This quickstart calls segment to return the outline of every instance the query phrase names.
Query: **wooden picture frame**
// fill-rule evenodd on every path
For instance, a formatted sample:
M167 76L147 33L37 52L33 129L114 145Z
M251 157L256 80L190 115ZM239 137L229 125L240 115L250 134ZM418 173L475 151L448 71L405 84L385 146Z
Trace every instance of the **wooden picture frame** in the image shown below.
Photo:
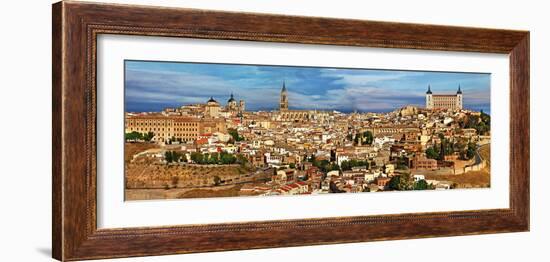
M105 4L66 1L53 4L53 37L52 56L53 70L52 119L53 225L52 241L54 258L62 261L215 251L282 247L370 241L529 231L529 32L491 29L366 21L211 11L187 9ZM328 218L288 220L260 222L111 229L98 229L96 225L96 47L98 34L110 34L240 40L352 46L494 53L508 54L510 59L510 207L505 209Z

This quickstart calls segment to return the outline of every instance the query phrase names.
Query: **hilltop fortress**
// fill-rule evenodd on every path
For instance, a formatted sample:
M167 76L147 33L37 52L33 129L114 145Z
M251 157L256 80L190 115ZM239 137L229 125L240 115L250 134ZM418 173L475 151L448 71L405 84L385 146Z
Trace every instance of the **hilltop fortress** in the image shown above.
M428 85L428 89L426 93L426 108L429 109L451 109L449 110L462 109L463 107L463 97L460 85L458 87L457 93L452 95L448 94L432 94L430 85Z

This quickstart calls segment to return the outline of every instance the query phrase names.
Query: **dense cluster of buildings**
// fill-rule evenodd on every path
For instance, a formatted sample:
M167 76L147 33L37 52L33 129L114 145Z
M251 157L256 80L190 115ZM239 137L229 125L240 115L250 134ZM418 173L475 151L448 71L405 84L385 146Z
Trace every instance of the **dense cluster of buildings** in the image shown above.
M446 140L458 145L472 143L480 144L489 141L489 134L478 134L475 129L462 127L463 120L471 116L479 116L480 113L463 109L462 91L459 85L456 95L433 95L430 86L426 94L426 108L407 106L388 113L344 113L336 111L298 110L290 109L287 87L283 82L278 110L246 112L244 100L237 101L232 93L224 107L211 97L205 104L185 105L178 108L167 108L161 112L145 113L126 113L126 132L153 133L153 141L164 146L176 147L187 155L187 163L192 163L190 155L196 152L207 154L227 152L244 156L252 168L265 170L269 168L273 170L272 179L262 184L252 183L242 186L241 191L243 195L302 194L339 192L359 192L385 190L392 177L405 172L410 173L414 180L424 180L424 175L434 173L461 173L465 167L477 164L475 159L460 159L460 150L445 153L441 159L429 158L425 152L430 147L438 149ZM433 180L428 182L435 188L450 188L448 183Z

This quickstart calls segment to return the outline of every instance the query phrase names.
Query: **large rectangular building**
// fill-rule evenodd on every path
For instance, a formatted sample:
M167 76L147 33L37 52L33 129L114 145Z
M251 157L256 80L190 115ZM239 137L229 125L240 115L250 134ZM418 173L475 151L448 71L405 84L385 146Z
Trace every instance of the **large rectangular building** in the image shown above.
M432 94L431 88L432 87L428 86L428 90L426 93L426 109L444 109L455 110L463 108L463 98L461 89L460 84L456 94L450 95Z
M219 132L226 133L225 123L223 119L206 119L189 117L175 116L157 114L131 115L127 114L125 118L125 133L138 132L144 134L150 132L154 133L154 141L159 142L164 142L172 138L179 139L185 142L196 140L201 134Z

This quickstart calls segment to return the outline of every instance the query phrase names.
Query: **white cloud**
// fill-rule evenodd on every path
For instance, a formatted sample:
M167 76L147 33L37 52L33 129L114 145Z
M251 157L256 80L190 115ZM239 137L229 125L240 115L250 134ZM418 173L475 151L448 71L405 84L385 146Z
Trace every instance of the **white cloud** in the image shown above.
M237 99L244 99L250 109L274 109L278 108L280 90L282 82L275 84L269 76L257 78L244 76L236 78L220 77L211 73L206 74L183 72L131 69L127 69L127 81L126 98L134 102L143 103L182 104L200 103L212 96L221 103L225 104L230 93L234 93ZM320 76L332 79L332 90L325 87L319 87L319 92L311 92L311 85L307 94L299 89L300 84L307 80L287 76L285 80L289 89L290 108L315 109L358 110L362 111L377 110L391 110L397 107L411 104L422 105L425 93L421 89L403 87L398 89L381 86L385 81L398 80L408 81L405 77L423 76L424 72L384 72L368 74L359 71L322 69ZM463 89L468 103L475 104L487 103L489 89L478 87L471 86ZM265 72L257 71L258 75Z
M279 87L257 85L255 88L243 90L242 86L242 82L229 80L210 75L182 72L138 70L127 70L126 78L126 98L131 101L146 103L162 103L171 104L175 102L183 104L188 104L205 102L208 97L212 96L224 105L231 92L235 93L236 99L243 99L249 104L261 105L267 107L275 107L278 103Z

